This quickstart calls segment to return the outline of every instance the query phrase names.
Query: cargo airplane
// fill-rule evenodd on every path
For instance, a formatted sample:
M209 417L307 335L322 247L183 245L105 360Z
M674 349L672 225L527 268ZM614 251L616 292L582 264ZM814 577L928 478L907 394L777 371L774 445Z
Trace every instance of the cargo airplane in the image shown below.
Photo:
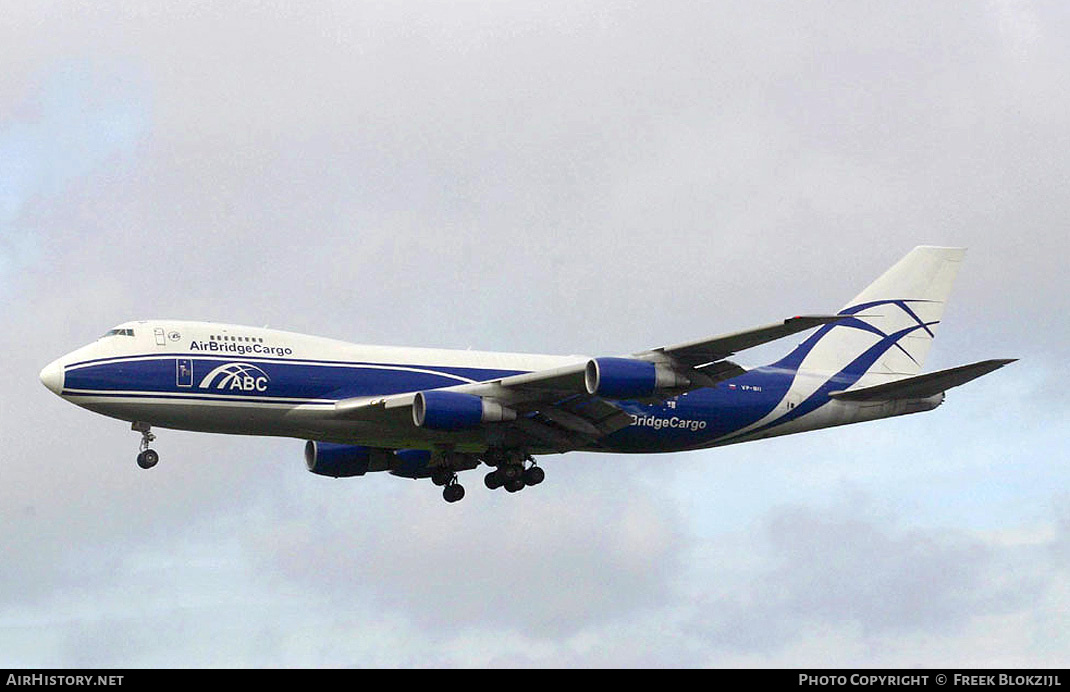
M270 329L204 322L163 320L126 322L110 330L99 339L48 364L39 375L44 385L59 396L90 411L129 422L142 437L137 463L146 470L158 464L152 427L220 433L293 437L306 440L304 456L309 472L331 477L349 477L384 471L404 478L430 478L450 503L465 495L456 474L486 464L485 486L515 492L543 482L545 475L534 456L568 452L651 453L701 449L935 409L943 402L945 391L1000 368L1014 359L987 360L927 374L920 374L965 249L918 246L835 314L798 316L756 328L619 356L579 357L359 345ZM728 358L739 351L808 330L816 330L779 361L748 370Z

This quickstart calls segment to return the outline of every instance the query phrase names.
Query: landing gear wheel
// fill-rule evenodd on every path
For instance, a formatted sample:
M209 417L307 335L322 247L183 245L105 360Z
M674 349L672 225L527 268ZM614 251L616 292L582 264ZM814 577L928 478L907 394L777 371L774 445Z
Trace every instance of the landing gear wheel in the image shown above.
M463 486L455 482L445 486L443 490L443 497L446 502L451 503L457 502L463 498L465 494Z
M140 468L147 469L154 467L159 462L159 457L158 453L148 447L154 441L156 437L151 431L151 426L142 422L133 422L131 428L133 430L141 433L142 437L140 444L140 452L137 458L137 463Z
M495 490L503 486L504 482L500 475L497 471L493 471L485 475L484 482L486 487L491 490Z
M159 460L159 455L155 450L147 449L138 454L137 461L138 466L143 469L149 469L155 466Z
M526 486L522 477L511 480L506 481L504 485L505 489L512 494L521 490Z
M456 478L456 474L451 470L446 468L439 468L432 471L431 479L434 485L439 486L446 486Z
M545 473L539 466L533 466L524 471L523 478L526 485L531 486L537 485L545 480Z

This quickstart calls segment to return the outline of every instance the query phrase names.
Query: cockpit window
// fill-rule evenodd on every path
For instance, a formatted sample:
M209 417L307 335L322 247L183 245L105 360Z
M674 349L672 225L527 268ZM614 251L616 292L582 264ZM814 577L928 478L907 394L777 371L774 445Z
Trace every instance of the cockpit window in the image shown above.
M120 329L120 328L110 330L102 336L102 338L107 337L119 335L122 336L127 336L134 337L134 330L127 328Z

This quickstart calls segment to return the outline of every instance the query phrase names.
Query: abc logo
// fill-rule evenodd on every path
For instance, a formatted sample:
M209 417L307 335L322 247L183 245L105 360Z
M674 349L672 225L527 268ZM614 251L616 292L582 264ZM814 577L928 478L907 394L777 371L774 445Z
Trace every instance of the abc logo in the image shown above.
M267 391L269 380L267 373L255 365L244 363L229 363L216 368L203 378L199 385L201 389L234 390L246 392L263 392Z

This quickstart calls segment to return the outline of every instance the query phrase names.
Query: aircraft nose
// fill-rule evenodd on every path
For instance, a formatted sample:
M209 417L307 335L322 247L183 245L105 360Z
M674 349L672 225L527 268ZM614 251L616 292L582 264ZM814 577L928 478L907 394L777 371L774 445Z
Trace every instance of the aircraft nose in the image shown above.
M61 393L64 383L64 368L61 362L61 359L57 359L43 368L39 376L41 381L49 390L58 395Z

